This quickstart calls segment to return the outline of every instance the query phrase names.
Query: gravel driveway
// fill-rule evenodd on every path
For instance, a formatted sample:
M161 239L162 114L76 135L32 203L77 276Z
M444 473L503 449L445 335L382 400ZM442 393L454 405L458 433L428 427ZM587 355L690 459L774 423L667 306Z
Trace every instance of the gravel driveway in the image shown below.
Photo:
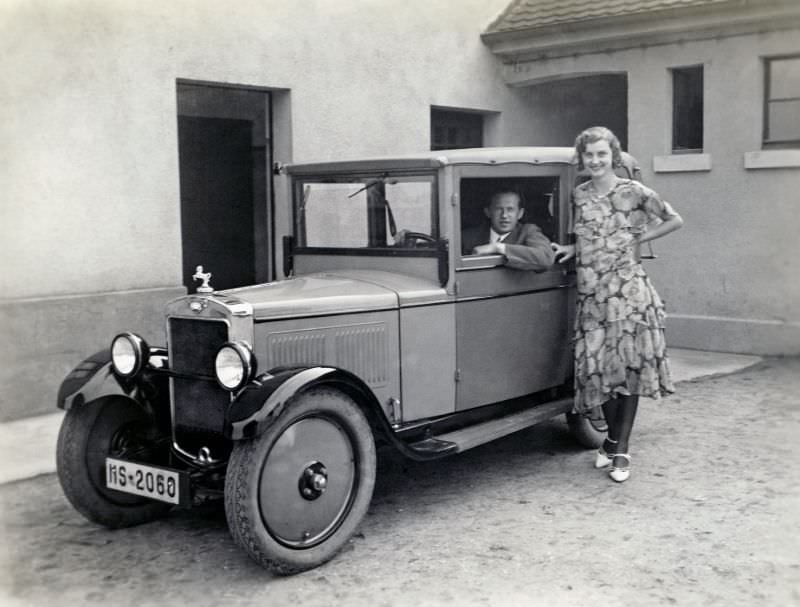
M800 359L772 359L737 374L679 384L677 394L660 403L644 399L632 444L632 477L620 486L592 467L592 455L574 445L561 418L436 463L413 463L385 453L381 458L373 504L358 534L344 551L327 565L301 575L280 579L258 568L230 540L220 503L171 514L166 520L112 533L86 522L66 503L54 474L0 486L4 539L0 605L228 606L267 605L271 607L475 605L622 606L675 605L800 605L800 446Z

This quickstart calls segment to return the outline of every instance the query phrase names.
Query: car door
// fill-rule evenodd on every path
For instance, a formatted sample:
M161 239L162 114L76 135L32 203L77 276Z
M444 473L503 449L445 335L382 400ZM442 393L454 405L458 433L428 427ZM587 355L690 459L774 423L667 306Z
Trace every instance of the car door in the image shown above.
M462 410L516 398L561 385L569 378L571 367L571 326L574 315L574 275L558 264L542 272L512 269L505 266L503 257L498 255L474 256L463 250L455 267L456 321L456 409ZM512 188L521 193L526 212L522 219L537 224L552 241L565 242L570 185L568 165L555 164L534 166L520 163L501 167L472 166L461 167L455 174L460 212L456 214L456 235L460 235L484 221L482 209L497 189Z

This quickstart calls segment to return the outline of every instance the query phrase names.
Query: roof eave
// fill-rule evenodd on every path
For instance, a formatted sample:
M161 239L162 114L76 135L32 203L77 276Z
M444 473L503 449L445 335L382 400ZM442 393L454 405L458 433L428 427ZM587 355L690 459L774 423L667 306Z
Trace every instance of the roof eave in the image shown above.
M657 14L652 12L561 23L545 26L499 32L485 32L482 36L483 41L494 53L508 62L601 52L676 42L794 28L800 27L800 3L780 1L765 5L740 7L714 10L714 5L664 11Z

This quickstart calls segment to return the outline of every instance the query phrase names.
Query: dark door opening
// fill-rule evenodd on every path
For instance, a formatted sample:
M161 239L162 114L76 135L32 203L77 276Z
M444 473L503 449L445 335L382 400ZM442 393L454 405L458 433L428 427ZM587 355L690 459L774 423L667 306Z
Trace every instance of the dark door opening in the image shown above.
M611 129L618 138L624 151L628 148L628 84L627 73L604 73L594 75L569 78L561 78L531 86L528 93L543 121L538 132L533 135L530 145L557 145L570 146L574 144L575 137L586 128L593 126L604 126Z
M269 151L269 95L265 91L178 83L178 130L182 241L182 279L189 292L194 292L198 283L191 278L199 264L212 274L211 284L216 289L225 289L267 281L274 277L272 261L270 192Z
M196 265L203 265L206 271L213 271L212 284L217 290L255 283L252 169L253 162L250 145L252 123L248 121L210 118L179 116L181 215L184 285L191 289Z

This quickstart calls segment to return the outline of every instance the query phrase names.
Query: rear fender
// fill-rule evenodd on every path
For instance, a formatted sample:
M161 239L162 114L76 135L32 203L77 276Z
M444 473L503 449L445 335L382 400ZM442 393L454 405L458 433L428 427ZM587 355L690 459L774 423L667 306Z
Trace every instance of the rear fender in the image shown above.
M314 367L295 367L278 369L258 377L241 391L227 412L224 430L225 437L234 440L251 439L261 434L282 412L295 396L314 387L322 385L330 386L340 390L351 396L364 411L370 421L382 428L389 428L389 424L374 394L359 378L335 367Z

